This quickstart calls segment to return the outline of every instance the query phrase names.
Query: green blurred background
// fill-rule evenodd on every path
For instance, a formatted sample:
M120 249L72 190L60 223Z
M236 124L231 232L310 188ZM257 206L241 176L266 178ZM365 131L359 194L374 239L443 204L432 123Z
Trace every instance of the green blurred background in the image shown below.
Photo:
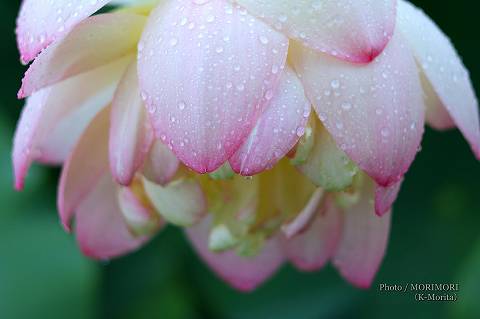
M237 293L216 278L198 259L178 229L170 227L139 252L104 264L91 261L81 255L72 237L63 232L56 217L55 198L58 170L35 166L29 175L25 192L13 192L10 156L13 131L23 102L15 99L24 68L20 65L14 39L14 23L20 1L0 1L0 20L2 43L0 55L2 77L0 92L0 318L72 318L164 318L260 318L291 319L324 318L480 318L480 167L458 131L440 133L427 129L422 150L409 172L395 209L388 253L373 287L367 291L358 290L345 283L330 266L318 273L301 273L286 265L274 278L252 294ZM480 94L480 75L478 30L480 26L473 0L446 1L430 0L415 0L416 4L424 8L453 40L471 73L475 86ZM403 284L409 282L460 283L459 302L417 303L411 294L386 294L378 291L378 283Z

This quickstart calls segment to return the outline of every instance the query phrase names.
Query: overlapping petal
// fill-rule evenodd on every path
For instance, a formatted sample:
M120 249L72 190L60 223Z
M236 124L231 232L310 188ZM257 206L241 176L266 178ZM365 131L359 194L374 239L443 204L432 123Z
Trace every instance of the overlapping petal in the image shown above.
M161 142L157 140L153 144L148 155L144 164L143 171L144 176L149 180L155 183L163 186L170 182L174 177L180 165L180 162L169 148Z
M133 61L125 73L117 89L112 104L110 134L109 142L110 166L112 174L118 183L124 185L129 185L134 177L135 173L143 164L153 142L153 132L148 119L146 109L141 98L138 83L136 61Z
M77 24L94 13L109 2L111 0L76 0L73 2L70 0L23 0L17 22L17 43L21 54L21 58L24 63L28 63L35 58L37 54L53 42L64 36Z
M386 187L378 186L377 184L375 191L375 211L377 215L381 217L386 214L390 211L393 204L397 198L400 191L401 186L404 180L400 180L400 181L390 186Z
M291 68L287 67L275 92L265 97L269 102L268 108L260 117L255 127L248 138L240 148L229 161L233 170L242 175L254 175L271 168L293 148L305 131L305 126L310 115L311 107L310 103L306 97L301 83Z
M196 226L187 229L186 232L193 246L206 263L223 279L234 287L243 291L251 291L261 284L272 275L278 269L285 259L280 242L278 239L272 239L266 242L260 254L252 258L240 257L233 251L218 253L211 252L208 248L208 241L211 224L211 218L205 218L201 223Z
M352 163L346 154L337 145L326 129L318 122L314 129L314 132L311 137L313 145L305 161L297 166L301 172L307 176L314 184L329 191L340 191L351 185L354 177L358 170L356 166Z
M299 1L283 0L268 1L262 0L231 0L245 7L250 12L266 21L279 30L284 32L290 37L313 49L335 56L348 61L363 63L369 62L382 52L393 34L395 25L396 13L396 0L386 0L382 1L372 0L339 0L335 1L325 0L303 0Z
M423 134L424 110L420 81L413 56L409 52L401 35L396 34L381 55L369 65L355 65L332 58L297 45L293 47L292 60L305 86L306 91L319 117L338 145L359 167L365 171L381 185L387 186L397 182L408 169L416 154Z
M191 226L200 221L207 211L207 205L205 196L198 182L189 178L181 178L163 186L153 183L145 178L143 181L145 191L151 200L152 204L162 216L169 222L176 225L185 226Z
M476 156L480 159L480 122L478 104L470 79L468 70L466 69L451 42L430 18L405 0L399 1L398 26L408 41L421 68L437 96L436 107L444 107L470 144ZM429 121L440 127L444 126L448 127L449 121L445 126L445 113L440 113L442 119L438 119L436 114L430 114Z
M63 162L67 157L83 131L99 110L110 102L119 79L129 61L122 59L108 65L67 80L51 87L41 90L28 99L17 128L14 141L13 159L16 189L23 188L24 179L32 162L37 160L43 162L59 164Z
M135 53L136 46L145 22L146 18L139 15L128 13L112 13L94 16L81 23L64 38L46 49L36 58L27 71L22 81L22 86L18 94L20 98L26 97L43 88L68 78L104 65L131 54Z
M92 191L102 178L111 179L111 175L106 173L108 170L108 139L109 117L110 107L102 110L90 124L82 136L67 160L64 164L60 180L57 199L58 203L58 208L61 222L65 229L69 232L71 220L74 215L76 209Z
M339 241L341 237L342 227L342 216L340 211L331 200L327 200L324 205L315 211L316 215L308 227L301 233L285 242L284 245L287 256L297 268L306 271L312 271L317 270L325 265L328 260L334 255Z
M214 171L227 161L247 138L265 107L264 96L272 94L277 85L285 63L288 46L288 39L243 10L222 0L212 0L207 2L185 1L170 1L161 4L152 12L139 45L139 72L140 84L147 105L152 118L156 136L169 144L178 158L188 166L198 172L203 173Z
M106 260L124 254L136 249L148 240L149 236L136 236L132 234L125 221L118 200L118 187L114 182L107 168L76 208L75 220L75 229L77 240L83 253L92 258ZM146 208L139 205L135 208L144 211Z
M391 213L385 214L382 218L376 215L374 206L375 186L373 182L369 180L363 184L359 202L344 211L344 219L342 237L334 257L334 264L345 279L357 286L363 288L368 288L371 284L384 256L388 240L390 225Z

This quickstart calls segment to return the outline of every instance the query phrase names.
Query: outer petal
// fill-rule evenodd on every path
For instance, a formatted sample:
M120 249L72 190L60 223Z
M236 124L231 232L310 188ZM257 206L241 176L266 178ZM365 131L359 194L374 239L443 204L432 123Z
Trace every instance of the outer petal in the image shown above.
M22 86L18 94L19 98L25 97L40 89L58 82L67 78L96 68L135 52L136 45L145 22L145 17L128 13L115 13L98 15L90 18L80 24L61 41L50 46L38 56L27 71L22 81Z
M136 60L130 65L118 87L112 105L109 145L110 163L112 174L117 182L123 185L130 185L135 173L143 164L153 142L153 134L139 90L136 64Z
M183 226L190 226L199 222L206 212L207 204L204 195L200 186L197 182L191 179L180 179L172 182L164 187L153 183L144 178L143 182L145 191L153 205L161 215L170 223Z
M301 75L307 94L314 105L319 117L338 145L359 167L365 171L381 185L387 186L397 182L408 169L417 152L423 132L424 114L421 87L414 59L405 49L404 41L397 33L385 50L373 63L363 66L352 65L297 46L293 49L293 58L297 71Z
M18 125L14 141L13 158L16 188L21 190L28 169L33 161L37 160L50 163L62 163L67 157L83 131L99 110L111 101L118 79L126 67L126 58L122 60L65 81L49 88L40 91L33 95L27 102Z
M160 141L156 140L153 144L150 151L143 168L143 173L146 178L155 183L163 186L169 183L174 177L176 173L179 168L180 162L169 148Z
M393 204L397 198L402 184L403 180L402 180L388 187L376 186L375 193L375 211L377 215L381 217L386 214L390 211Z
M438 97L438 101L448 112L455 123L462 132L471 145L476 155L480 160L480 124L478 106L478 102L473 89L468 72L450 41L435 24L432 20L421 11L405 1L400 1L398 19L399 28L408 40L423 71ZM439 121L435 116L431 116L428 121L435 123ZM446 116L440 113L441 118Z
M261 0L231 0L242 5L252 13L264 19L279 30L285 32L288 36L300 41L305 45L313 49L333 55L345 60L362 63L369 62L382 52L393 34L395 24L396 0L379 1L375 0L339 0L335 1L327 0L304 0L300 1L282 0L269 1Z
M17 43L21 54L21 58L24 63L28 63L36 57L39 52L53 42L69 32L74 26L98 10L109 2L109 0L76 0L73 4L71 0L24 0L22 3L19 16L17 20Z
M342 216L339 210L332 201L328 200L321 209L316 211L317 215L310 225L304 232L293 238L285 241L284 245L286 254L296 267L305 271L314 271L324 266L329 259L334 255L339 241L341 237Z
M259 285L272 275L284 261L284 257L281 246L278 240L272 239L266 242L262 252L254 258L243 258L238 256L232 251L220 253L213 253L208 248L209 233L211 222L211 218L205 218L199 225L189 228L186 232L192 244L198 253L207 264L224 280L237 289L244 291L252 291Z
M384 256L387 244L389 232L391 213L387 214L383 217L379 217L375 214L375 210L373 202L374 192L374 183L367 180L363 187L362 193L359 202L345 211L343 234L338 248L334 258L334 264L339 271L348 281L357 286L363 288L368 288L371 284L382 260Z
M221 0L212 0L201 4L194 1L180 1L176 0L161 4L152 12L139 45L139 66L140 84L153 121L156 136L171 146L178 158L188 166L200 173L213 172L229 159L246 139L264 108L263 97L270 95L277 85L286 57L289 41L282 35L240 9Z
M107 259L115 257L136 249L146 241L150 237L132 235L122 215L118 200L118 186L114 183L112 177L106 168L102 175L89 191L85 198L82 200L76 209L76 218L75 229L78 242L83 253L90 257L98 259ZM141 206L136 208L143 209Z
M274 96L267 95L266 100L270 99L269 105L266 111L262 114L255 127L246 141L230 160L231 167L237 173L244 175L254 175L272 167L293 148L305 131L305 126L311 113L311 105L305 96L302 84L290 67L287 67Z
M90 193L100 179L105 176L105 171L108 170L108 142L109 114L110 108L106 108L97 115L80 139L77 145L64 165L59 185L58 196L58 208L62 224L68 232L70 229L70 222L75 210Z

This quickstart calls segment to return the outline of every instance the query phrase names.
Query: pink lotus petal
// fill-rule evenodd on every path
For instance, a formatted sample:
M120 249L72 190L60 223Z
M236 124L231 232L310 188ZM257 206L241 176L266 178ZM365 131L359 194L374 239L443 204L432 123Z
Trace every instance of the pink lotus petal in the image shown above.
M294 220L289 223L282 226L282 230L287 239L290 239L305 230L314 218L316 213L318 212L320 203L324 196L324 190L319 188L315 192L306 206L297 216Z
M393 204L397 198L400 191L401 186L404 180L402 180L388 187L376 186L375 193L375 211L377 215L381 217L387 213L391 210Z
M298 269L306 271L314 271L323 267L334 254L341 236L342 227L342 218L341 213L332 200L325 201L325 207L316 210L316 215L309 226L304 232L290 239L285 240L284 245L287 256Z
M453 120L470 144L476 156L480 159L480 125L478 103L468 72L450 41L427 15L406 1L399 1L398 23L399 28L407 39L422 69L438 97L438 101L448 112ZM434 123L439 121L434 117L428 119Z
M83 253L92 258L104 260L119 256L135 250L150 238L147 236L134 236L130 231L126 224L118 202L118 186L114 183L112 177L106 168L104 173L100 175L96 183L92 184L92 188L87 193L85 197L76 208L76 217L75 230L78 242Z
M164 186L158 185L145 179L143 181L145 191L153 205L161 216L166 219L169 223L182 226L191 226L199 222L205 215L207 211L207 205L206 198L199 183L193 179L183 178L174 181Z
M373 202L375 187L374 183L370 181L366 181L363 186L361 197L358 203L345 211L344 218L343 234L334 258L334 264L341 274L346 279L351 283L361 288L368 288L371 284L382 260L384 256L388 240L391 214L389 213L382 217L376 216Z
M146 178L155 183L164 186L173 180L174 177L180 166L180 162L169 148L161 142L157 140L153 144L151 148L143 168L143 173Z
M17 43L21 54L21 58L24 63L28 63L32 60L46 47L69 32L73 27L86 18L94 13L109 2L109 0L76 0L73 4L71 0L23 0L17 22Z
M57 199L59 213L62 224L67 231L70 231L70 223L75 211L85 198L91 194L92 190L108 169L108 135L110 106L101 111L95 118L86 130L75 147L69 158L64 164L60 180Z
M282 250L280 242L276 239L272 239L266 242L265 246L259 255L253 258L241 258L232 251L217 253L211 252L208 248L208 242L211 223L211 217L208 217L196 226L187 229L186 233L196 251L200 256L221 278L240 291L252 291L266 280L273 275L276 270L281 266L285 259Z
M152 12L139 45L139 71L140 85L153 122L156 135L172 148L177 157L189 167L200 173L213 172L228 160L247 138L265 107L263 97L271 94L278 84L286 58L288 47L288 39L262 22L254 18L244 11L221 0L211 0L200 5L192 1L171 1L160 5Z
M257 174L267 169L271 168L293 148L305 131L305 127L311 112L311 105L305 96L301 82L290 67L287 67L281 78L280 83L275 92L265 97L267 101L268 106L266 110L260 117L255 127L248 138L240 148L229 161L232 168L236 173L249 176Z
M271 1L257 0L230 0L243 6L250 12L266 21L277 29L308 47L340 58L347 61L363 63L372 61L376 56L382 52L394 32L396 11L396 0L375 1L371 0L339 0L335 1L325 0L314 0L302 1L280 0Z
M133 235L138 236L152 235L158 231L165 223L158 215L149 202L141 197L145 194L136 195L135 190L136 186L131 187L121 187L118 192L118 200L120 209L125 222L129 230Z
M126 185L130 184L136 172L143 164L153 142L153 134L139 90L137 72L136 61L131 63L117 89L112 103L109 145L109 155L111 172L115 179L119 184Z
M13 158L15 177L15 184L17 189L23 188L24 180L32 161L39 161L54 164L62 163L67 158L81 134L99 110L111 101L118 79L124 70L127 62L123 59L116 62L67 80L51 87L41 90L28 99L17 128L14 141Z
M408 169L418 150L424 129L424 108L420 83L414 58L405 48L404 39L397 33L382 54L373 62L367 65L354 65L315 52L297 45L292 49L292 59L298 72L302 77L306 92L312 102L319 117L338 145L359 167L365 171L381 185L386 186L398 182Z
M440 100L438 96L435 92L431 84L427 78L424 72L420 70L420 76L423 90L424 94L424 100L426 108L426 114L425 119L428 124L432 127L438 130L446 130L451 129L456 127L455 123L449 113L445 108Z
M145 17L128 13L114 13L94 16L81 23L64 38L60 41L50 46L38 56L28 69L22 81L22 86L18 94L19 98L27 97L36 91L65 79L96 68L102 66L127 55L135 53L136 45L145 22Z

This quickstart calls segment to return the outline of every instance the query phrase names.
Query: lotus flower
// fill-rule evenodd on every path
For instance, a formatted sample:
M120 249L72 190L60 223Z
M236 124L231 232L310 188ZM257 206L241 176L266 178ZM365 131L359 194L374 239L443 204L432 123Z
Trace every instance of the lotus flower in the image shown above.
M450 41L424 13L404 0L304 0L166 0L153 2L93 0L23 0L16 33L23 63L31 62L19 92L19 98L28 98L15 137L13 155L16 188L21 189L31 162L63 165L58 194L58 208L64 228L75 232L82 252L94 258L107 259L135 250L168 223L185 227L188 238L205 262L234 287L246 291L254 289L288 260L301 270L314 271L331 261L345 278L357 287L369 287L383 258L388 240L392 205L398 195L403 178L419 149L425 122L438 129L459 128L480 159L480 133L477 101L467 72ZM92 15L107 4L116 5L105 13Z

